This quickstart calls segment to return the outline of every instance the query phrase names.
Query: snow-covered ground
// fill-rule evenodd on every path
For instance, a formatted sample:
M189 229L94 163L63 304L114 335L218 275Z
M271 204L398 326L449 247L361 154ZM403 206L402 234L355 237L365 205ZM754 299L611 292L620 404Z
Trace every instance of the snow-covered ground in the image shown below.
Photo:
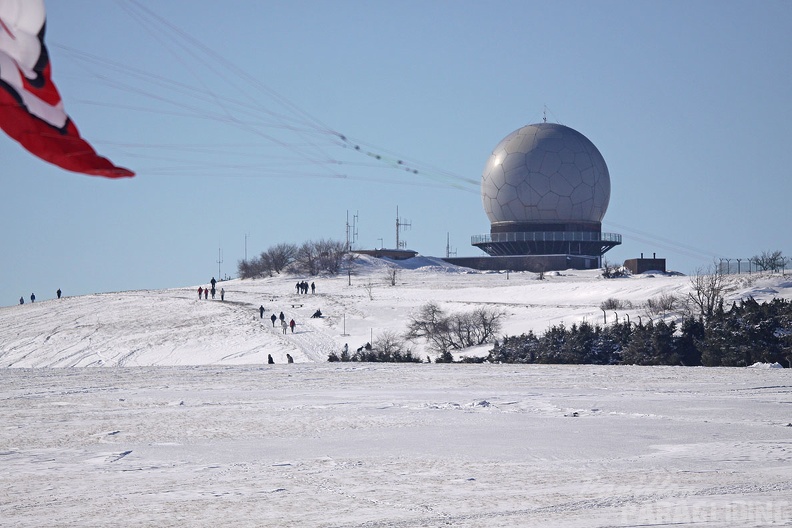
M92 295L0 308L0 525L20 527L63 526L421 527L792 526L792 369L765 368L618 367L463 364L386 364L326 363L327 354L347 343L354 349L386 330L403 331L410 311L431 300L452 312L486 304L506 311L504 333L541 332L553 323L602 322L601 302L609 297L632 302L633 309L617 316L646 317L639 304L665 292L685 292L689 278L660 276L605 280L592 271L549 274L540 282L534 274L469 273L420 258L398 272L398 285L387 286L381 262L368 261L354 276L316 279L317 294L296 295L294 285L301 277L222 282L227 300L197 300L197 288ZM792 298L792 279L780 275L729 277L729 297ZM284 334L266 319L274 310L298 321L294 334ZM327 317L309 318L318 307ZM288 352L297 363L284 362ZM277 363L265 364L269 353Z
M792 386L789 369L761 369L413 364L409 365L301 363L292 365L49 369L3 369L0 403L0 525L20 527L64 526L417 527L456 526L473 527L788 526L792 523Z
M478 273L423 256L399 264L396 286L389 285L388 262L361 256L354 274L320 278L284 276L258 280L234 280L217 283L226 290L225 301L198 299L198 285L177 289L110 293L50 300L0 309L0 367L148 366L157 365L245 365L266 363L268 354L278 363L284 363L288 352L296 362L325 362L330 353L348 344L351 351L387 331L404 332L410 314L426 302L434 301L449 312L468 311L484 305L506 313L502 334L518 335L531 329L540 334L553 324L570 324L584 320L594 323L613 322L616 317L647 320L642 304L663 294L683 294L690 289L690 278L682 276L643 275L619 279L603 279L597 270L547 273L542 281L533 273ZM751 296L761 301L777 296L792 299L792 276L744 274L728 276L728 301ZM283 334L279 323L273 326L269 317L280 312L297 323L294 333ZM603 313L599 304L610 298L632 303L633 309ZM298 295L295 284L303 279L316 283L316 294ZM423 358L427 353L419 343L414 351ZM310 318L320 308L324 318ZM266 308L261 319L259 307Z

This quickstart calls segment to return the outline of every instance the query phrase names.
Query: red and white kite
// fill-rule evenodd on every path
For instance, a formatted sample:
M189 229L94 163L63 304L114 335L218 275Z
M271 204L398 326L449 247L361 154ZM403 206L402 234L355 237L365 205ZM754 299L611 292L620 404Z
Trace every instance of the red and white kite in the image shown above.
M0 127L11 137L36 156L67 170L92 175L114 178L135 176L133 172L115 165L108 159L100 156L80 135L76 127L65 112L58 90L52 82L49 58L44 42L46 16L43 0L0 0Z

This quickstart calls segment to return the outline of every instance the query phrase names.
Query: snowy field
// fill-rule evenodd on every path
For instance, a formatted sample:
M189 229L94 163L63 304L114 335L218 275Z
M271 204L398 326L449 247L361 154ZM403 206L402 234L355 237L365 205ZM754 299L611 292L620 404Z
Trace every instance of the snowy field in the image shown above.
M792 369L431 364L386 365L326 362L327 354L348 343L353 350L386 330L404 331L410 312L431 299L449 311L465 311L485 304L505 311L504 333L542 332L551 324L647 317L640 304L663 293L685 293L689 278L657 275L604 281L594 272L562 272L537 280L536 274L469 273L420 258L398 271L397 286L388 285L381 262L366 261L352 277L317 278L317 294L297 295L294 286L301 277L222 282L227 300L197 300L197 287L89 295L0 309L0 526L29 527L55 526L500 527L525 526L582 527L674 526L736 527L792 526ZM728 278L728 299L792 297L790 277L745 274ZM284 334L266 318L281 311L298 322L294 333ZM603 314L598 305L609 297L633 303L629 312ZM309 318L318 307L326 317ZM422 357L432 352L416 347Z
M725 527L788 526L792 523L792 384L789 369L718 369L671 367L587 367L435 364L405 365L304 363L295 365L46 369L3 369L0 430L0 525L20 527L64 526L419 527L454 526L477 527L552 526L562 527L689 526Z

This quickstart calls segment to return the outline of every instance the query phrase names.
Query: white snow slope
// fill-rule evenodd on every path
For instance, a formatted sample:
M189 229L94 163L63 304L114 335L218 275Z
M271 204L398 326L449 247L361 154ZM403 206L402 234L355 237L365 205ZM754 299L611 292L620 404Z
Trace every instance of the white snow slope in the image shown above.
M540 334L554 323L570 324L584 320L594 323L613 322L616 317L647 320L643 303L664 293L683 294L690 289L690 278L682 276L643 275L619 279L602 279L598 270L549 273L540 281L534 273L481 273L449 265L437 259L420 257L399 263L396 286L391 286L386 272L394 263L360 256L355 275L317 278L286 276L257 280L234 280L217 283L226 290L225 301L198 299L197 287L99 294L0 308L0 367L45 367L263 364L271 354L277 364L286 362L287 352L298 362L326 362L328 354L348 343L353 350L387 331L404 332L410 313L431 300L449 312L471 310L482 305L506 312L503 334L518 335L531 329ZM792 276L744 274L727 276L727 301L752 296L760 301L777 296L792 299ZM603 313L599 304L610 298L632 303L632 310ZM283 334L279 322L273 327L269 317L280 312L297 323L294 333ZM295 284L302 279L316 284L316 294L297 294ZM325 316L319 320L310 317L318 308ZM415 350L423 358L426 354L419 343ZM263 320L258 313L260 305L266 309Z
M347 343L354 349L386 330L403 331L410 312L431 299L449 311L466 310L485 304L507 312L503 333L542 332L553 323L603 322L599 304L608 297L632 302L634 309L606 317L646 317L640 304L665 292L685 293L689 278L661 276L603 280L594 272L565 272L537 280L535 274L470 273L419 257L398 270L397 286L387 285L382 261L363 260L356 275L316 279L317 294L296 295L294 285L301 277L222 282L227 300L198 300L196 288L103 294L0 308L0 525L20 527L63 526L503 527L518 526L596 527L617 526L791 526L792 514L792 369L434 364L326 364L327 354ZM792 297L792 280L779 274L729 276L729 299ZM297 321L296 332L285 334L258 313L259 305ZM309 318L318 307L327 317ZM288 352L297 364L284 362ZM277 364L266 365L268 353Z

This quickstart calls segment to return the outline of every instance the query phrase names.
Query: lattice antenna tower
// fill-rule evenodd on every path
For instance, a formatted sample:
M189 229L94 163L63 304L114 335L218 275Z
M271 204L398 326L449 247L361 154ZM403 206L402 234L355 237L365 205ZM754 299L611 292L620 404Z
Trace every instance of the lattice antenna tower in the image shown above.
M352 241L353 245L357 243L358 239L358 222L359 216L357 210L354 216L353 214L352 231Z
M453 249L450 244L450 233L447 233L446 255L446 258L454 257L458 256L457 255L456 249Z
M400 218L399 213L398 207L397 205L396 226L396 249L406 248L406 241L400 240L400 230L411 227L411 223Z
M346 232L346 247L347 251L351 251L353 245L357 242L358 238L358 230L357 226L358 216L358 211L352 217L352 222L350 225L349 216L349 212L347 209Z

